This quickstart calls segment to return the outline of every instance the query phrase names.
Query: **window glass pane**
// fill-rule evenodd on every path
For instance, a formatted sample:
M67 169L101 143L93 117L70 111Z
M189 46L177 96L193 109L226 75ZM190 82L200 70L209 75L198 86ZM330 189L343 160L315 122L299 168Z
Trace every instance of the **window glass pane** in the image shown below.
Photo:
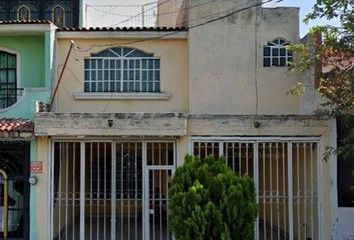
M114 82L110 82L110 91L114 92L112 91L118 91L115 87L115 86Z
M287 51L288 56L293 56L293 53L291 51Z
M89 86L90 86L88 82L85 82L84 85L84 90L85 92L89 92L90 90L89 91Z
M134 62L136 61L132 60L129 60L129 68L132 69L134 68Z
M11 54L12 55L8 55L8 67L11 68L16 68L16 56Z
M98 70L97 73L97 80L102 80L103 78L103 71L102 70Z
M140 68L140 60L136 60L135 63L135 68Z
M286 58L285 57L281 57L280 59L280 63L279 66L286 66Z
M272 48L272 55L274 56L278 56L279 54L279 49L277 48Z
M96 92L96 83L91 83L91 92Z
M111 80L115 80L115 72L116 71L112 70L110 72L110 78Z
M110 71L106 70L104 72L104 80L108 80L109 78L109 72Z
M154 83L150 81L148 84L148 91L150 92L154 91L153 84Z
M158 80L159 82L160 78L160 72L161 71L157 70L155 72L155 80Z
M148 80L153 80L154 78L154 71L153 70L149 70L148 73Z
M108 92L109 88L109 86L108 82L104 82L104 92Z
M116 66L115 62L116 64L115 60L110 60L110 67L111 69L115 69L116 67Z
M16 83L16 71L14 70L9 70L8 73L8 82L11 83Z
M263 49L263 55L266 56L270 56L270 47L266 47L266 45Z
M134 80L134 72L135 71L131 70L129 72L129 80Z
M91 69L97 68L96 67L96 61L97 60L93 59L89 62L91 62Z
M86 81L90 80L90 73L89 75L90 71L86 70L84 73L84 80Z
M148 62L148 67L149 69L153 69L154 67L154 60L149 59Z
M279 63L278 58L272 58L272 66L278 66Z
M102 82L98 82L97 86L97 90L98 92L102 92L103 88L103 83Z
M147 80L147 72L148 71L144 70L142 72L142 80Z
M115 73L115 80L121 80L121 71L120 70L116 70Z
M84 67L85 69L89 69L90 67L90 60L89 59L85 59L84 62Z
M123 70L123 80L127 80L128 78L128 71L127 70Z
M91 72L91 80L96 80L96 72L97 71L93 70Z
M128 84L129 88L129 91L134 91L134 82L129 82L129 86Z
M280 48L280 56L285 56L286 54L286 49L284 48Z
M0 68L7 68L7 54L2 52L0 55Z
M7 81L7 77L6 70L0 70L0 83L6 83Z
M136 80L140 80L140 70L136 70L135 73L135 78Z
M270 58L264 58L263 66L266 67L270 67Z
M129 61L125 60L123 62L123 68L126 69L128 68L128 62Z
M139 92L140 90L140 82L135 82L135 91Z
M155 61L155 69L160 69L160 61L161 60L157 59Z
M122 91L128 91L128 83L127 82L123 82L123 87Z
M104 60L104 68L107 69L109 68L109 60Z
M142 83L142 91L145 92L147 91L147 83L148 82L144 81Z
M117 60L116 63L116 67L117 69L121 69L121 60Z
M148 60L144 59L142 61L142 68L145 69L147 68L147 61Z
M155 92L159 92L160 90L160 83L159 82L155 82Z
M98 69L102 69L102 59L98 59L97 62L97 67Z

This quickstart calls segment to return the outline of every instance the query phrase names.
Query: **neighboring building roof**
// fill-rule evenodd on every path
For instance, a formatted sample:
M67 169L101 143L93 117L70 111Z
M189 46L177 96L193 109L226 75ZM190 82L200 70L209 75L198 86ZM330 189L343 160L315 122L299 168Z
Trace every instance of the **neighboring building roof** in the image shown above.
M82 32L91 31L89 32L96 31L124 31L122 32L131 31L163 31L167 32L178 31L187 31L187 29L183 27L174 27L176 28L170 27L115 27L117 28L111 27L91 27L87 28L61 28L56 31L69 32Z
M21 119L7 118L3 118L1 119L0 120L0 132L9 132L28 133L33 133L34 131L34 123L27 119Z
M51 22L47 20L27 20L29 21L25 20L3 20L5 21L0 21L0 24L50 24Z

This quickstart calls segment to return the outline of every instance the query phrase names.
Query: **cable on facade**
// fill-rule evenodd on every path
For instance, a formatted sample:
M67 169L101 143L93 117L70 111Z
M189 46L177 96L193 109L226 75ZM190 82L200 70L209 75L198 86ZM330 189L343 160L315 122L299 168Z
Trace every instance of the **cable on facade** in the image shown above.
M75 45L74 41L72 40L71 40L69 49L65 59L65 61L61 72L56 86L51 99L48 111L49 113L52 109L55 98L56 95L60 84L67 64L71 53L73 48Z

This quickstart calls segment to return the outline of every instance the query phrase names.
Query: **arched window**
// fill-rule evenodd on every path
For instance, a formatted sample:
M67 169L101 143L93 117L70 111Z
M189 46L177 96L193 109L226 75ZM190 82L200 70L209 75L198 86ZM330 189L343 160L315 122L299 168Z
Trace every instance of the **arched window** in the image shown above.
M85 59L85 84L84 91L87 92L160 92L160 59L153 57L153 54L146 53L133 48L119 47L105 50L96 54L92 54L90 58Z
M10 52L0 51L0 109L6 108L16 103L17 99L17 78L16 74L17 68L17 61L16 54L8 53Z
M290 42L280 38L278 38L274 40L265 45L263 49L263 66L266 67L276 66L280 67L284 67L288 65L288 62L292 62L293 60L293 56L291 51L289 51L287 47L290 43Z
M31 18L31 13L30 9L26 6L23 5L19 7L17 11L17 19L21 21L29 21Z
M65 15L64 10L61 6L58 5L54 7L52 13L52 20L55 25L59 27L63 27L64 25L64 19Z

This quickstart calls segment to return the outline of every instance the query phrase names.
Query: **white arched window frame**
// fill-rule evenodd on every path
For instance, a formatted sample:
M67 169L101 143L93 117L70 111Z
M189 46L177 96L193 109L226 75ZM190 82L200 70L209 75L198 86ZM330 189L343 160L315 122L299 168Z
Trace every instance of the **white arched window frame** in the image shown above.
M31 20L31 12L30 8L24 5L22 5L18 7L17 12L17 20L22 21L27 21Z
M279 67L284 67L288 66L288 63L293 61L293 56L292 52L288 49L290 42L284 39L280 38L277 38L272 41L268 42L263 48L263 66L266 67L270 67L274 66Z
M0 95L3 95L6 91L6 96L11 98L14 100L3 105L3 99L0 99L0 112L6 111L19 101L23 94L23 90L21 87L21 78L20 71L21 67L20 60L20 53L16 51L9 49L0 47L0 53L3 53L12 55L17 59L12 63L10 64L3 61L8 61L1 56L3 54L0 54L0 77L1 77L0 90L1 91ZM14 80L8 78L14 76L11 74L15 74ZM2 78L2 76L6 76L6 78ZM16 64L15 67L12 64Z
M151 92L160 93L160 59L153 56L153 54L143 52L137 49L122 47L118 47L105 50L96 54L92 54L89 58L85 59L84 78L84 92L124 92L129 93L140 92Z
M61 27L65 26L65 10L62 6L58 5L55 5L52 9L52 21L56 26Z

